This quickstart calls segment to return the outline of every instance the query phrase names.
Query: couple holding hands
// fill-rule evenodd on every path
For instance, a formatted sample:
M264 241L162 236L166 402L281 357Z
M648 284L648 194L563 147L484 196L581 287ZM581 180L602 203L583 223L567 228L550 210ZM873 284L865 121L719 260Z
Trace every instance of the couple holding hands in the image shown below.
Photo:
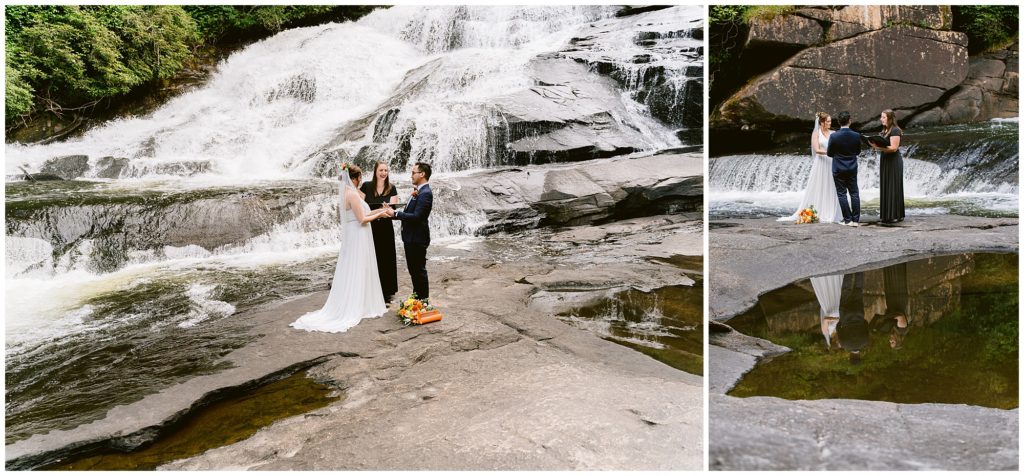
M394 209L398 206L398 194L394 185L390 183L388 165L383 162L376 162L372 179L360 186L362 171L356 165L343 164L342 168L340 201L341 245L330 293L326 302L320 310L306 314L290 325L295 328L314 331L344 332L364 318L379 317L386 312L386 302L398 291L393 220L400 220L403 224L401 233L407 264L417 298L425 301L429 299L428 275L426 268L426 253L430 243L429 218L433 203L433 197L429 182L432 171L427 163L417 163L412 167L410 176L414 189L410 199L401 212Z

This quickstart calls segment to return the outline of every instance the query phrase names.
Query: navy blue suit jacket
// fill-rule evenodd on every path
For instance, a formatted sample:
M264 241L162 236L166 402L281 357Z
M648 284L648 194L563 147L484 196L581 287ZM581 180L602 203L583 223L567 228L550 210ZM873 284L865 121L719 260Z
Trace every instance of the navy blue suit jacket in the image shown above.
M827 155L833 159L832 164L832 173L853 172L857 172L857 159L861 149L861 134L848 128L843 128L838 131L833 133L829 138L827 149Z
M430 238L428 218L432 209L432 192L429 184L424 184L419 190L417 196L410 200L403 211L397 212L394 218L402 221L401 237L404 243L428 246L430 242Z

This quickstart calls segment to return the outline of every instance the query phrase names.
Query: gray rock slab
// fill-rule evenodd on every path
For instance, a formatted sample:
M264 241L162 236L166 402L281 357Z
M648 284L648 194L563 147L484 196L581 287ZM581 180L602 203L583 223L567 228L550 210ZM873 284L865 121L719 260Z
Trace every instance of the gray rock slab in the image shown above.
M641 257L623 258L618 252L626 245L614 239L580 245L550 242L550 246L563 247L561 255L547 250L534 259L500 261L481 256L479 250L437 245L431 256L432 303L442 309L444 320L424 326L403 327L392 310L380 318L368 319L343 334L304 332L287 326L299 316L320 307L327 295L322 292L276 304L231 319L252 323L252 333L263 337L225 357L234 367L213 375L197 377L131 404L113 408L104 419L70 430L38 435L5 447L8 467L33 467L92 445L130 449L153 439L158 431L228 390L241 391L309 366L308 375L345 393L345 398L319 410L277 422L245 441L167 465L164 469L699 469L702 464L702 378L675 369L640 353L564 323L529 306L530 297L541 290L539 286L515 282L525 275L545 276L569 261L611 274L616 266L632 269L645 262L653 268L666 266ZM651 240L663 234L700 234L700 216L681 215L643 218L632 223L605 223L605 234L619 239L627 235ZM562 231L538 230L529 238L538 246L549 246L544 236ZM400 290L411 289L406 274L400 273ZM660 253L669 253L665 245L651 247ZM492 238L482 238L477 245L486 247Z
M709 432L710 444L709 465L714 470L1018 470L1018 410L1003 410L964 405L926 404L911 405L855 400L838 400L790 401L769 397L738 398L711 394Z
M750 308L761 294L806 277L845 272L864 265L879 265L917 256L921 257L966 252L1018 252L1018 219L949 216L908 217L899 227L883 227L872 224L855 228L832 224L797 225L772 219L732 219L712 223L709 233L710 253L710 286L709 319L726 320Z
M511 282L510 277L551 268L549 263L469 263L437 273L441 289L432 292L432 300L446 313L443 321L422 327L394 328L392 316L367 323L376 349L354 358L337 356L309 371L318 380L331 382L346 392L346 399L308 414L279 421L244 441L161 467L173 470L221 469L308 470L347 469L700 469L702 462L701 420L702 379L669 367L639 353L571 327L547 315L524 308L536 286ZM286 306L278 309L282 322L292 319L296 312Z

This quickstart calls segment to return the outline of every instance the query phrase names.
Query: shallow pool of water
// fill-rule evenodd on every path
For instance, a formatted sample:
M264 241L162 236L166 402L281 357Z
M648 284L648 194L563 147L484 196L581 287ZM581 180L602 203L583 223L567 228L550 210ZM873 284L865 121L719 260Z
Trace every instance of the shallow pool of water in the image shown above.
M649 293L633 290L619 292L611 298L592 305L572 309L559 314L560 319L576 327L591 331L605 339L636 350L675 368L697 375L703 375L703 296L702 285L699 280L694 286L673 286L660 288ZM700 269L698 264L682 264Z
M976 405L1007 409L1018 407L1018 353L1019 331L1018 254L960 254L915 260L860 272L804 279L763 295L751 310L728 321L736 330L791 348L791 352L763 360L728 393L735 396L772 396L790 399L844 398L909 403L939 403Z
M210 449L235 443L250 437L263 427L283 418L308 412L323 407L340 398L331 388L306 378L303 371L291 376L213 404L188 417L164 435L152 443L132 452L106 451L51 465L45 470L151 470L162 464L200 454Z

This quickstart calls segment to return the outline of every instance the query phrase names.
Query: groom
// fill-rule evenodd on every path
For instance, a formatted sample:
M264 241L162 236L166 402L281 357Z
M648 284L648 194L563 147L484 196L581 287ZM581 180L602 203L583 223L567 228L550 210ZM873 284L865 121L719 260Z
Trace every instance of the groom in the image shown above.
M429 225L428 218L431 212L433 198L431 189L428 183L431 175L431 168L427 163L417 162L411 169L411 180L415 188L413 195L403 211L395 213L394 218L402 221L402 227L401 234L405 251L407 265L413 285L414 291L418 299L425 301L429 299L428 275L426 268L426 253L430 242Z
M858 160L861 143L861 134L850 129L851 117L849 111L843 111L836 116L841 128L829 138L827 149L827 155L833 159L832 166L832 171L839 202L843 216L843 224L850 226L859 226L860 214L860 207L859 190L857 182ZM850 205L847 201L847 190L849 190Z

